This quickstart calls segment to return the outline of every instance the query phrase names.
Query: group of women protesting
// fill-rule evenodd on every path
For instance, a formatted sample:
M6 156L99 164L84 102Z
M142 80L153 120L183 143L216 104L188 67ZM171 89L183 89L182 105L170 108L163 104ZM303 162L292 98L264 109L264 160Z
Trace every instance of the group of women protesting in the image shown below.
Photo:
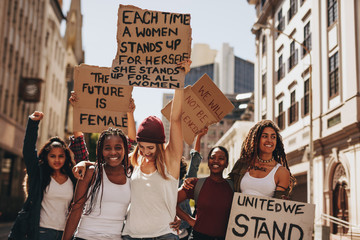
M169 141L165 143L164 127L160 119L154 116L148 117L141 123L136 132L134 117L135 104L131 100L128 115L128 133L127 137L120 129L110 128L102 132L98 139L95 163L88 161L88 155L82 132L75 132L71 138L69 148L59 137L52 137L37 153L36 145L38 126L44 114L40 112L35 112L29 116L23 147L23 153L27 173L26 184L27 199L17 218L9 235L9 239L80 239L122 239L126 240L137 239L183 239L225 239L226 230L234 191L254 195L281 198L288 198L295 181L289 170L279 129L272 121L266 120L260 121L251 128L242 146L240 157L226 180L223 176L223 171L228 166L229 156L225 147L215 145L208 154L208 166L210 170L210 176L206 178L188 178L179 189L179 180L184 176L182 164L183 141L181 117L184 98L184 89L176 89L170 115L170 132ZM201 159L199 152L200 139L207 131L202 131L197 138L187 177L194 177ZM187 199L196 199L196 214L190 213ZM185 72L189 72L190 60L180 63ZM178 217L185 221L183 226L179 235L180 221ZM72 103L77 100L75 92L70 99ZM71 159L70 148L75 158ZM72 172L75 162L79 163Z

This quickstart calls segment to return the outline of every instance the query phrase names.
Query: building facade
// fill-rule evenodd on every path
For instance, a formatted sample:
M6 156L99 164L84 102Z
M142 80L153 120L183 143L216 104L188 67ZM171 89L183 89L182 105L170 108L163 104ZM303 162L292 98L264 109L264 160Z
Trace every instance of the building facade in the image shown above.
M44 118L40 125L38 143L38 148L51 136L65 137L65 120L68 95L68 89L65 76L66 70L66 63L74 59L75 53L72 49L70 53L60 32L60 24L65 17L62 11L62 1L52 0L5 0L0 2L0 127L0 221L13 220L24 201L24 195L22 187L25 166L22 160L22 148L26 125L28 117L35 110L44 112ZM80 5L80 0L72 0L77 1Z
M360 177L360 131L358 122L360 117L359 85L360 81L360 2L356 0L321 0L317 1L303 0L248 0L248 3L255 6L257 17L252 31L256 36L255 88L254 94L255 112L255 122L264 119L270 119L277 123L281 131L290 168L298 183L294 190L294 200L307 201L316 204L315 221L315 239L339 239L359 235L360 231ZM312 143L314 147L313 158L309 159L309 147ZM313 137L310 136L310 113L312 115Z

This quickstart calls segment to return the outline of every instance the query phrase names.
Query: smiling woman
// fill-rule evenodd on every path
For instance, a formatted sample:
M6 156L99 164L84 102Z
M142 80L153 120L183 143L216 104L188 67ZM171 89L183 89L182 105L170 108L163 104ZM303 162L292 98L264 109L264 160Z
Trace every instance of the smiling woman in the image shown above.
M254 125L250 130L242 146L241 154L239 159L235 164L229 176L234 183L235 191L258 196L266 196L278 198L289 198L289 195L296 182L295 178L291 174L288 165L281 136L278 128L275 123L269 120L263 120Z
M223 171L228 165L228 153L227 149L221 146L216 146L211 149L208 156L208 166L210 170L210 177L200 179L194 178L188 181L185 185L191 185L191 187L183 186L178 192L178 200L177 215L189 224L193 229L189 239L194 240L220 240L225 238L228 220L230 213L233 194L232 186L227 180L223 178ZM197 213L195 218L184 212L179 206L180 203L186 199L194 199L196 204Z

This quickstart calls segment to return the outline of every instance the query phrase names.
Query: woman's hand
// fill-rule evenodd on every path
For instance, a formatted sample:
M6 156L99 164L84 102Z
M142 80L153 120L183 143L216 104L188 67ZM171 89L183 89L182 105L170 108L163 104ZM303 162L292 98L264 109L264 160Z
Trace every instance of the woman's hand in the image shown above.
M187 59L177 64L182 69L186 72L184 73L187 74L190 70L190 66L192 62L190 59Z
M179 229L181 224L181 219L178 217L176 215L174 221L170 223L170 227L175 231L178 233L179 233Z
M129 105L129 109L128 113L134 113L136 106L133 98L131 98L130 101Z
M29 118L34 121L38 121L42 120L44 115L43 113L39 111L36 111L30 115Z
M76 165L74 166L72 170L74 177L78 179L79 180L83 180L83 179L85 175L86 169L86 165L87 167L86 161L82 161L80 162Z
M197 178L191 177L193 178L189 178L185 179L183 184L182 187L183 188L187 190L193 189L194 187L194 186L191 182L195 179Z
M73 107L75 103L79 101L77 100L79 100L75 91L71 91L71 95L69 99L69 103L70 102Z

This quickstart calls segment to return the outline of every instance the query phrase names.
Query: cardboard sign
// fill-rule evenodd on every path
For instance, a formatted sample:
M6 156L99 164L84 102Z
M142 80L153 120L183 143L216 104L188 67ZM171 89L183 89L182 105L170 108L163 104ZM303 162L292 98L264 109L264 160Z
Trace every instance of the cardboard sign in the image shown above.
M293 201L277 199L273 198L248 195L240 193L235 193L233 199L231 212L226 236L226 240L249 239L254 239L275 240L280 239L285 240L307 240L312 239L312 235L314 223L315 205L311 204Z
M76 66L74 70L74 89L79 100L74 106L73 122L75 131L90 132L100 132L110 127L121 128L126 134L127 130L127 116L126 112L128 112L130 100L132 96L132 91L133 87L108 84L110 77L110 68L81 64L80 66Z
M195 137L201 129L214 123L218 122L232 110L234 106L218 88L207 74L205 74L192 86L186 87L184 91L184 99L182 119L183 133L184 139L187 144L191 145ZM171 100L162 110L162 114L169 120L170 118L171 106L172 102Z
M191 37L190 14L184 14L154 11L139 8L129 5L120 5L118 12L118 24L117 39L118 47L116 56L112 64L110 84L116 84L142 87L163 88L172 89L184 87L185 73L176 64L190 58L191 48Z

